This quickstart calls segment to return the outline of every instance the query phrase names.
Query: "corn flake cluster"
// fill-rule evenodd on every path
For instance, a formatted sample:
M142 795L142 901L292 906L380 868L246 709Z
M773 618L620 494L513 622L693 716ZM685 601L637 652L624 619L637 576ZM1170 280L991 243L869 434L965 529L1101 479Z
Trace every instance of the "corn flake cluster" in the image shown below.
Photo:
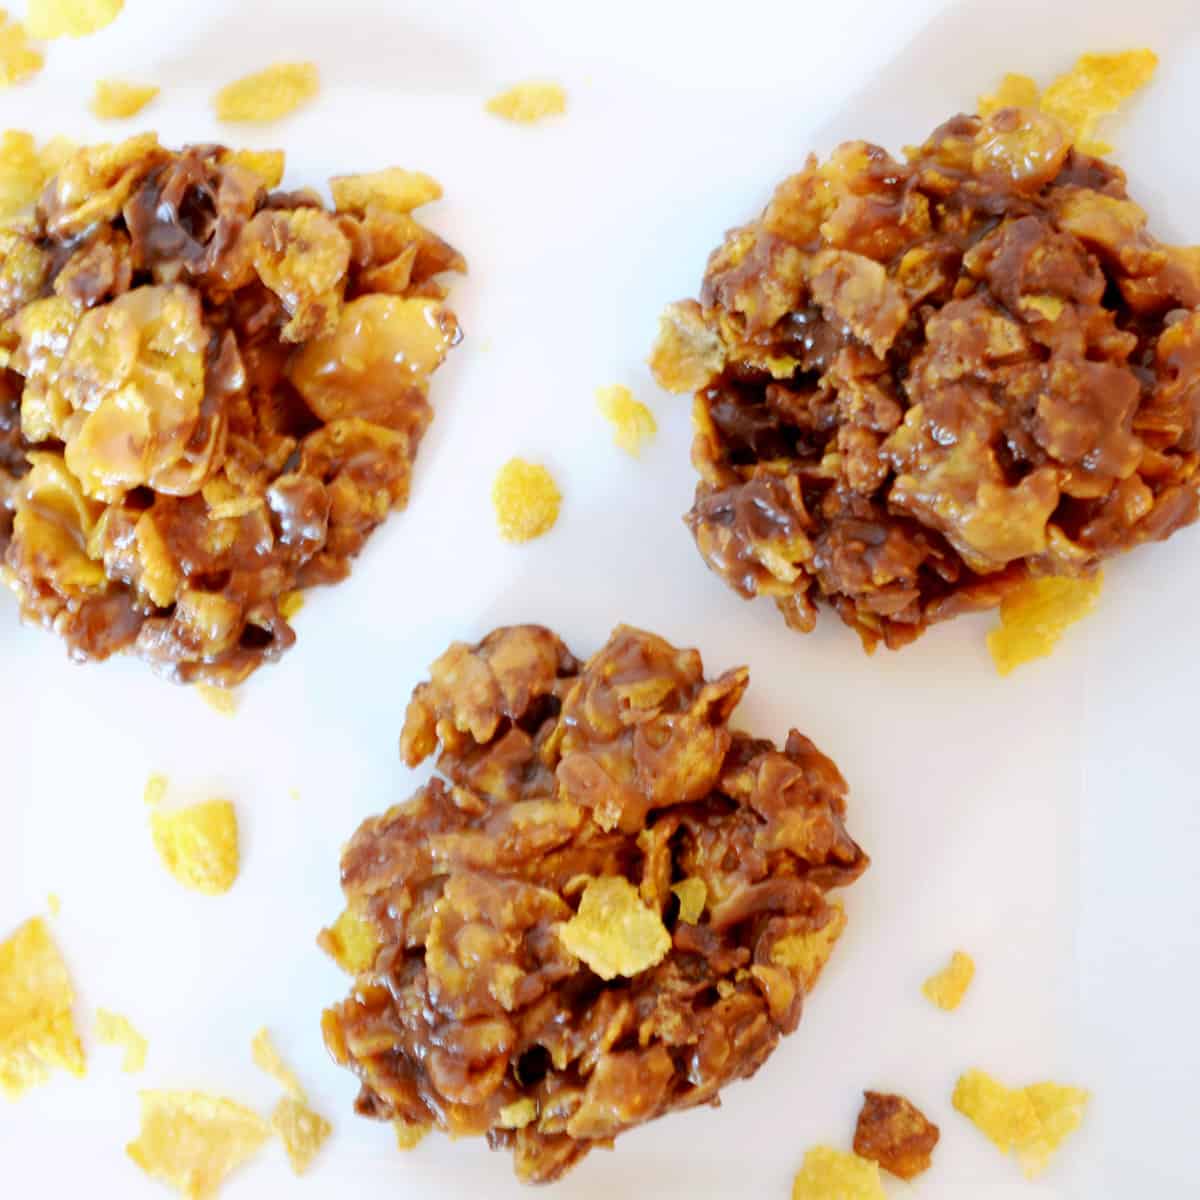
M339 204L330 211L313 192L271 192L283 171L282 155L205 146L169 151L150 134L70 152L10 133L0 149L0 205L8 213L37 198L29 217L0 231L0 448L0 563L25 617L55 631L79 660L131 649L174 680L232 686L296 640L281 604L297 590L342 579L373 529L407 501L412 460L431 417L428 380L460 335L438 276L465 267L460 255L415 220L410 209L434 193L388 172L333 181Z

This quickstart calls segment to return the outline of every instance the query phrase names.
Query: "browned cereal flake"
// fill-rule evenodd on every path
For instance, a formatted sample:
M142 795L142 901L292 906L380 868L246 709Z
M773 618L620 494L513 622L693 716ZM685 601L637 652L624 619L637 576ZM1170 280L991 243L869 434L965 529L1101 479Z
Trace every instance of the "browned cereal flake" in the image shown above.
M855 1153L862 1157L876 1162L892 1175L909 1181L929 1168L932 1154L939 1140L939 1129L903 1096L865 1091L863 1104L857 1120L853 1146Z
M492 97L486 104L486 110L492 114L515 123L531 124L550 116L562 115L566 110L566 92L560 85L548 82L530 81L515 86Z
M505 541L526 542L547 533L557 521L562 497L553 477L546 467L518 458L511 458L499 471L493 484L492 501L500 534Z
M239 868L238 828L235 810L229 800L213 799L170 812L155 808L151 813L151 829L155 847L168 871L184 886L207 895L217 895L228 891L236 880Z
M972 958L966 952L955 950L946 966L928 978L922 986L923 995L937 1007L946 1011L953 1011L959 1006L973 979L975 968Z
M806 1152L802 1166L793 1183L792 1200L887 1200L876 1163L826 1146L816 1146Z
M220 89L214 98L214 109L219 120L230 122L265 122L282 119L315 98L319 89L319 72L314 62L280 63L241 78Z
M157 86L137 84L114 80L99 80L96 84L90 107L93 114L102 119L124 119L137 114L157 96L160 90Z
M707 900L707 886L702 878L687 878L672 885L671 889L679 901L678 919L682 922L694 925L699 923L704 912Z
M430 1125L414 1123L398 1117L393 1123L396 1143L398 1150L406 1152L415 1149L428 1134L430 1130Z
M141 1071L144 1067L148 1049L148 1043L127 1018L119 1014L103 1008L98 1008L96 1012L96 1037L102 1044L111 1045L123 1048L122 1070L127 1073L135 1073Z

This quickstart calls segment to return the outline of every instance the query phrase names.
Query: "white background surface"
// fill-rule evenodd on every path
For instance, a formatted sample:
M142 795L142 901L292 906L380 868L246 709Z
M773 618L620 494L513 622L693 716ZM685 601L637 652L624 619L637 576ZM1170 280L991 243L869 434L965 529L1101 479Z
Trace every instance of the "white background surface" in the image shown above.
M90 1061L85 1082L62 1076L0 1111L0 1196L148 1198L162 1193L122 1153L137 1129L137 1087L208 1088L269 1110L275 1087L250 1064L249 1037L266 1022L337 1131L308 1179L294 1181L277 1144L227 1184L227 1197L526 1197L485 1144L430 1140L401 1158L386 1127L352 1118L353 1079L327 1061L318 1032L319 1009L346 989L312 938L340 909L337 850L361 819L408 795L417 781L397 760L396 737L409 690L448 641L520 619L549 623L585 656L623 619L701 648L713 673L741 661L753 668L743 721L780 738L795 723L837 759L851 784L850 826L875 863L847 898L851 924L798 1030L753 1081L729 1089L723 1109L673 1117L621 1138L616 1153L595 1153L551 1193L564 1199L785 1197L806 1145L848 1145L862 1087L902 1090L943 1127L933 1169L915 1185L886 1184L893 1198L1193 1196L1200 981L1200 832L1194 691L1200 536L1194 529L1111 567L1101 609L1048 661L998 680L984 651L985 618L957 620L898 655L863 656L853 634L827 615L814 636L789 635L769 604L745 605L703 568L678 518L691 501L688 401L656 392L642 363L663 302L695 292L705 257L725 228L756 213L776 179L843 137L863 136L898 149L1014 69L1048 79L1082 50L1150 44L1163 56L1159 79L1112 129L1135 193L1165 238L1200 241L1200 168L1191 153L1200 51L1192 1L959 4L866 0L703 3L276 3L129 1L126 15L95 39L51 45L41 79L0 95L0 124L82 137L115 136L85 113L92 82L100 74L161 82L165 92L143 119L168 139L286 146L291 183L395 163L433 172L447 192L425 219L467 254L473 274L452 293L468 338L433 382L437 417L419 458L412 505L375 535L348 584L309 596L293 652L251 680L233 722L131 660L76 668L49 635L19 626L13 603L0 595L1 937L60 892L55 931L73 970ZM1048 1077L1094 1089L1088 1120L1041 1181L1030 1185L948 1103L957 1073L977 1064L1016 1085ZM225 794L237 801L243 837L243 872L230 895L212 900L180 890L155 860L140 792L150 770L168 773L174 802ZM319 102L286 122L248 137L214 124L207 97L227 79L284 57L317 59L325 82ZM495 468L513 453L547 461L566 495L558 528L525 548L496 539L487 495ZM530 74L560 79L570 90L568 117L534 129L511 128L482 113L487 95ZM639 463L618 454L593 406L595 387L623 381L655 409L661 434ZM126 1013L151 1039L146 1072L122 1076L117 1051L93 1044L90 1014L98 1004ZM959 945L977 958L977 982L956 1015L935 1012L918 986Z

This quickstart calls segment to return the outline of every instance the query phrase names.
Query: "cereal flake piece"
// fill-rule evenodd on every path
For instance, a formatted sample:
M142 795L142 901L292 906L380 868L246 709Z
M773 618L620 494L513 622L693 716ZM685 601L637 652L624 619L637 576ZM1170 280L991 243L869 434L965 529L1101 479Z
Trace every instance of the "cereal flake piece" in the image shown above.
M144 803L151 807L157 806L165 797L169 781L165 775L156 773L149 776L143 792Z
M124 119L137 114L159 94L160 90L156 85L145 85L105 79L97 81L90 107L93 114L100 119Z
M408 1121L402 1118L397 1118L393 1123L397 1148L406 1152L415 1149L430 1131L430 1126Z
M301 611L305 603L305 597L303 591L298 589L282 594L278 604L280 614L285 620L290 621Z
M57 917L61 911L61 899L58 893L54 892L50 892L47 897L47 905L50 915Z
M271 1038L269 1030L263 1026L255 1035L251 1044L253 1061L258 1067L277 1081L292 1096L300 1100L305 1100L305 1092L298 1078L285 1062Z
M177 1090L148 1090L140 1092L141 1122L138 1138L126 1146L127 1155L147 1174L167 1184L189 1200L206 1200L214 1196L229 1173L258 1153L270 1137L271 1127L257 1113L231 1100L201 1092Z
M102 1044L118 1046L124 1049L122 1070L127 1073L135 1073L144 1069L148 1048L147 1039L122 1015L103 1008L98 1008L96 1012L96 1037Z
M41 52L29 44L27 27L18 22L10 21L5 11L0 9L0 87L6 87L23 81L39 72L45 63Z
M598 388L596 394L598 407L603 416L612 424L614 444L633 457L639 456L642 442L657 433L657 425L652 413L645 404L634 399L629 388L619 385Z
M347 907L332 926L323 930L318 938L318 943L334 960L341 968L350 974L357 975L370 968L378 950L378 945L373 929L365 919Z
M1098 602L1103 580L1102 571L1086 577L1051 576L1029 579L1005 595L1000 606L1000 625L988 633L988 647L1000 675L1007 675L1020 665L1049 655L1068 627L1091 612Z
M69 37L76 38L91 35L110 25L122 11L124 0L29 0L27 10L27 23L31 37L42 39Z
M236 713L238 701L236 693L228 688L199 683L194 685L196 692L208 707L222 716L231 717Z
M975 968L972 958L966 952L955 950L948 965L928 978L922 986L923 995L937 1007L945 1011L953 1011L959 1006L973 979Z
M790 935L781 939L773 946L771 957L773 963L798 969L807 991L811 991L830 956L837 941L844 929L847 921L843 905L834 901L830 906L833 914L824 926L812 933Z
M173 812L152 811L151 826L154 844L164 864L173 876L184 886L207 895L217 895L228 891L236 880L239 867L238 828L234 806L227 800L213 799Z
M1006 73L1002 78L996 92L990 95L982 95L978 98L977 107L980 116L986 117L1003 108L1034 108L1038 107L1039 93L1038 85L1030 76L1017 73Z
M270 190L278 187L282 180L285 170L286 158L284 150L258 150L243 149L227 151L221 161L238 165L252 172L261 178L265 187Z
M73 1016L74 992L65 963L42 917L33 917L0 944L0 1091L12 1100L48 1078L53 1068L60 1067L81 1078L85 1072L85 1056Z
M659 318L659 331L648 361L656 381L667 391L682 394L695 392L707 386L724 368L725 352L719 335L705 324L701 308L695 301L687 300L669 304Z
M374 172L332 177L329 183L335 208L340 212L364 213L371 205L387 210L406 214L423 205L441 198L443 194L442 186L432 177L422 172L393 167Z
M842 1152L827 1146L817 1146L808 1150L793 1184L792 1200L887 1200L877 1164L852 1153Z
M214 106L218 119L230 122L263 122L277 120L287 116L315 97L319 89L319 73L316 65L311 62L280 63L241 78L220 89L214 98Z
M636 888L623 877L606 876L589 880L583 892L576 915L559 928L559 937L566 948L606 981L619 976L630 977L655 965L666 955L671 946L671 939L659 915L644 904Z
M1092 53L1081 55L1071 70L1053 81L1042 96L1041 107L1043 111L1057 118L1069 129L1077 146L1087 153L1105 154L1112 148L1092 136L1100 119L1115 112L1124 101L1147 84L1156 72L1158 56L1148 48L1117 53Z
M1080 1127L1090 1095L1086 1090L1071 1086L1043 1082L1030 1085L1023 1089L1035 1108L1041 1128L1039 1135L1022 1146L1017 1147L1017 1156L1027 1177L1033 1180L1044 1171L1052 1154L1070 1134Z
M272 1112L271 1127L282 1140L293 1171L298 1177L306 1172L332 1131L332 1127L328 1121L310 1108L302 1097L291 1095L280 1099Z
M562 496L551 474L544 466L514 456L500 469L493 484L492 500L500 535L506 541L525 542L545 534L553 527L558 517Z
M9 129L0 138L0 219L11 217L32 206L43 188L46 178L46 171L33 136L27 132ZM0 25L0 56L3 52L4 27Z
M537 1102L530 1097L524 1097L500 1108L499 1123L503 1128L519 1129L531 1124L538 1115Z
M702 878L690 877L673 884L671 890L679 900L679 920L685 923L694 925L698 923L704 911L707 900L707 886Z
M1041 1134L1041 1123L1032 1100L1024 1089L1011 1089L979 1069L972 1069L963 1074L957 1082L952 1099L953 1106L971 1121L1004 1153L1034 1143Z
M550 116L562 115L566 110L566 91L559 85L551 82L529 81L517 85L492 97L485 106L489 113L515 123L530 124Z
M876 1162L892 1175L909 1180L927 1170L940 1135L938 1127L927 1119L910 1101L899 1095L865 1091L863 1104L857 1120L853 1146L855 1154Z

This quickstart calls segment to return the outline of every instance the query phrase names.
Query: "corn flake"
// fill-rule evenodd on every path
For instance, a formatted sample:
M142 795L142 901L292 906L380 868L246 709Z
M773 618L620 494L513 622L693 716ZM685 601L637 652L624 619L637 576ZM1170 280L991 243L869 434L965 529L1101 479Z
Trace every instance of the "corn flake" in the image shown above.
M285 1062L272 1040L268 1029L264 1026L255 1035L251 1043L253 1062L262 1070L273 1078L293 1097L299 1100L305 1100L305 1092L298 1078Z
M318 938L318 943L342 969L353 975L360 974L371 967L378 949L378 945L373 929L365 919L348 908L338 917L333 926L323 930Z
M697 924L703 914L707 900L707 886L702 879L691 877L672 885L671 890L679 900L679 920L688 924Z
M425 204L441 198L443 194L442 186L428 174L392 167L379 171L331 178L330 187L335 208L340 212L364 213L369 205L393 212L408 213Z
M242 150L227 151L221 159L222 163L230 163L244 168L259 176L267 189L273 189L279 186L284 174L286 161L285 152L281 150Z
M538 1114L536 1101L530 1097L525 1097L502 1107L499 1114L499 1125L505 1128L516 1129L523 1128L533 1122Z
M500 535L505 541L526 542L546 533L555 525L563 498L550 472L544 466L513 457L497 473L492 490L492 500Z
M31 36L41 39L53 39L65 36L75 38L94 34L112 23L122 11L124 0L28 0L26 19Z
M1039 1136L1017 1150L1017 1155L1026 1176L1031 1179L1037 1177L1047 1166L1051 1155L1071 1133L1081 1126L1089 1094L1085 1089L1049 1082L1027 1085L1025 1092L1033 1104L1041 1126Z
M1061 121L1071 132L1077 146L1088 153L1103 154L1112 149L1106 143L1093 140L1092 136L1100 119L1115 112L1124 101L1147 84L1156 72L1158 56L1148 48L1117 53L1081 55L1070 71L1056 79L1046 90L1041 99L1041 110Z
M928 978L922 986L923 995L937 1007L945 1011L953 1011L958 1007L973 979L975 968L972 958L964 952L955 950L948 965Z
M160 90L157 86L136 84L113 80L99 80L96 84L90 107L93 114L100 119L124 119L137 114L159 94Z
M979 115L983 117L989 116L1000 109L1009 107L1033 109L1038 107L1039 93L1038 85L1032 78L1026 75L1015 73L1007 73L1002 78L995 94L979 96L977 104Z
M614 442L622 450L634 457L639 456L642 442L657 433L657 424L651 412L646 405L634 399L629 388L617 385L596 389L597 404L603 416L612 424Z
M517 85L492 97L485 105L487 111L491 114L516 123L530 124L549 116L562 115L566 109L566 92L560 85L549 82L529 81Z
M22 81L39 72L44 64L44 58L40 51L29 45L26 27L18 22L9 21L6 11L0 9L0 87L6 87Z
M402 1151L411 1151L424 1139L429 1132L430 1126L414 1123L401 1118L393 1121L397 1148Z
M236 713L238 700L236 693L230 689L206 684L194 684L195 689L202 700L214 711L224 716L231 717Z
M839 903L831 904L832 915L824 926L812 933L787 935L776 942L771 953L772 963L799 971L806 991L812 991L846 924L845 911Z
M302 590L298 589L281 594L278 604L279 613L285 620L290 621L301 611L305 603L305 597Z
M25 921L0 947L0 1091L12 1100L48 1078L53 1068L60 1067L77 1076L85 1075L85 1056L73 1018L74 993L65 963L41 916Z
M210 895L226 893L236 880L239 867L238 830L235 810L228 800L213 799L173 812L152 811L151 826L154 844L165 866L180 883L193 890Z
M57 917L61 910L61 900L59 894L52 892L47 895L47 906L51 916Z
M32 135L24 131L8 130L0 139L0 218L7 218L18 214L35 203L46 181L46 173Z
M887 1200L877 1164L851 1153L842 1152L827 1146L817 1146L806 1152L801 1169L795 1178L792 1191L792 1200Z
M270 1126L257 1113L228 1099L197 1091L141 1091L141 1125L138 1138L126 1147L128 1155L147 1174L169 1185L189 1200L206 1200L215 1195L221 1183L232 1171L258 1153L271 1135Z
M98 1008L96 1012L96 1035L99 1042L123 1048L125 1052L122 1063L122 1070L127 1073L135 1073L143 1069L148 1051L148 1043L145 1037L141 1035L127 1018L109 1010Z
M1006 675L1020 665L1049 655L1068 627L1092 611L1098 602L1103 580L1102 571L1091 576L1080 578L1051 576L1027 580L1005 595L1000 608L1001 624L988 634L988 646L999 674Z
M272 1113L271 1126L281 1139L293 1171L298 1176L305 1173L333 1130L330 1123L310 1108L304 1100L295 1096L286 1096L279 1100Z
M259 72L242 77L219 90L214 98L214 106L218 119L230 122L263 122L281 119L314 98L319 90L319 74L314 62L275 64Z
M144 789L143 798L146 805L153 807L161 803L167 793L168 779L164 774L152 774L148 779Z
M644 904L636 888L623 877L608 876L589 879L584 889L576 915L559 928L559 937L566 948L606 981L618 976L630 977L658 963L670 949L671 939L658 913Z
M705 324L700 306L694 301L681 301L669 305L660 316L658 334L648 361L653 375L660 386L670 392L681 394L693 393L707 386L724 368L725 351L719 335Z

